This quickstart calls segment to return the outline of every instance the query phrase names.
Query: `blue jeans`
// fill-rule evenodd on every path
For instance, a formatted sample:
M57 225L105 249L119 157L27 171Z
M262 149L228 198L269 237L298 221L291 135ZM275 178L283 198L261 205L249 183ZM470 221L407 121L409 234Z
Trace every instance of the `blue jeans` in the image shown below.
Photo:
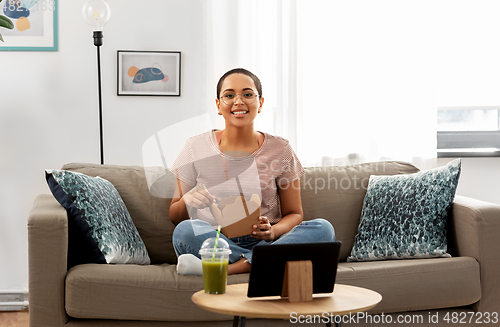
M325 219L318 218L313 220L305 221L295 226L288 232L282 235L277 239L270 242L246 236L229 239L221 233L220 237L227 241L232 252L229 258L229 263L233 263L238 261L243 257L251 263L252 253L252 247L259 245L288 244L319 242L333 242L335 239L335 232L333 226ZM185 220L177 225L173 233L173 237L172 241L177 257L183 254L192 254L201 259L198 252L203 242L208 238L215 237L217 233L209 223L201 220ZM196 233L192 230L195 229Z

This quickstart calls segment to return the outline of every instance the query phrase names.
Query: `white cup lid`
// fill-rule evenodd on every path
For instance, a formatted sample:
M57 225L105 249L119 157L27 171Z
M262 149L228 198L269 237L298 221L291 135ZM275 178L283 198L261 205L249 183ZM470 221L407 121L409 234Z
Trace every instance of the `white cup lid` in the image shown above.
M217 248L215 245L216 241L216 237L212 237L205 240L202 245L199 252L200 254L213 253L211 252L221 253L225 253L229 254L232 252L227 241L220 237L219 238L217 242Z

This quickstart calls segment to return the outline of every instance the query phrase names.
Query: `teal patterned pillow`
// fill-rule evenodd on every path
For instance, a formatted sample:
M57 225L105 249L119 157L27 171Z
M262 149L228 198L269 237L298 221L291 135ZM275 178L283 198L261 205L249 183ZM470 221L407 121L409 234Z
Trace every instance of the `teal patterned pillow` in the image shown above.
M371 176L369 182L364 202L357 234L348 261L364 261L390 259L425 258L436 257L450 257L447 253L446 218L453 202L461 168L460 158L452 161L443 167L407 175L385 176Z
M80 173L61 170L46 170L46 178L50 189L56 199L68 211L68 267L85 263L115 263L138 264L149 264L150 260L145 246L119 193L109 181L99 177L91 177Z

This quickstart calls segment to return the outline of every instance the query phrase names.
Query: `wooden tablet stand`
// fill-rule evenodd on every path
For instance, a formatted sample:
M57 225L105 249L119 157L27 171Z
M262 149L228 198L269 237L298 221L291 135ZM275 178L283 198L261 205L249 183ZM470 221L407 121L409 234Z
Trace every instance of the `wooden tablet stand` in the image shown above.
M312 264L311 260L305 260L301 261L287 261L284 274L281 297L288 297L288 302L304 302L313 300L313 277Z

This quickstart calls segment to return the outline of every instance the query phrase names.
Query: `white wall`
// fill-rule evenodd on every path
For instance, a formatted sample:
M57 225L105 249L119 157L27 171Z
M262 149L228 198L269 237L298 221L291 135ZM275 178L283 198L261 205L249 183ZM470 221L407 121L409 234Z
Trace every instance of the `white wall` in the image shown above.
M500 158L462 158L462 169L457 190L457 194L474 198L493 203L500 204ZM436 161L438 166L442 166L455 158L440 158Z
M44 179L44 168L57 169L69 162L100 162L99 147L96 52L92 37L92 29L82 19L81 10L84 0L59 0L59 52L0 52L0 261L0 290L26 290L28 286L27 247L27 218L36 195L50 192ZM205 90L200 75L204 63L202 35L204 21L203 0L158 0L146 2L109 0L112 11L112 18L104 30L104 43L101 50L105 163L142 165L141 144L154 133L176 122L211 109L216 110L212 102L207 104L202 95ZM181 97L125 97L116 95L117 67L117 50L150 50L181 51ZM211 84L210 91L216 87Z
M96 50L93 45L91 28L82 21L81 10L84 0L59 1L59 52L0 52L0 179L0 290L26 290L28 286L27 237L26 221L34 199L39 193L49 193L44 177L44 168L58 168L69 162L87 162L100 163L97 94ZM204 47L203 39L204 19L204 0L155 0L148 2L125 0L108 0L113 12L111 20L104 30L104 44L102 48L103 107L105 163L142 165L141 150L142 143L155 132L183 119L215 109L212 102L206 104L204 92L213 92L214 85L203 85ZM116 92L116 62L117 50L159 50L182 51L182 74L181 97L117 97ZM458 193L500 204L500 158L488 159L464 159ZM439 159L438 164L445 164L449 159Z

